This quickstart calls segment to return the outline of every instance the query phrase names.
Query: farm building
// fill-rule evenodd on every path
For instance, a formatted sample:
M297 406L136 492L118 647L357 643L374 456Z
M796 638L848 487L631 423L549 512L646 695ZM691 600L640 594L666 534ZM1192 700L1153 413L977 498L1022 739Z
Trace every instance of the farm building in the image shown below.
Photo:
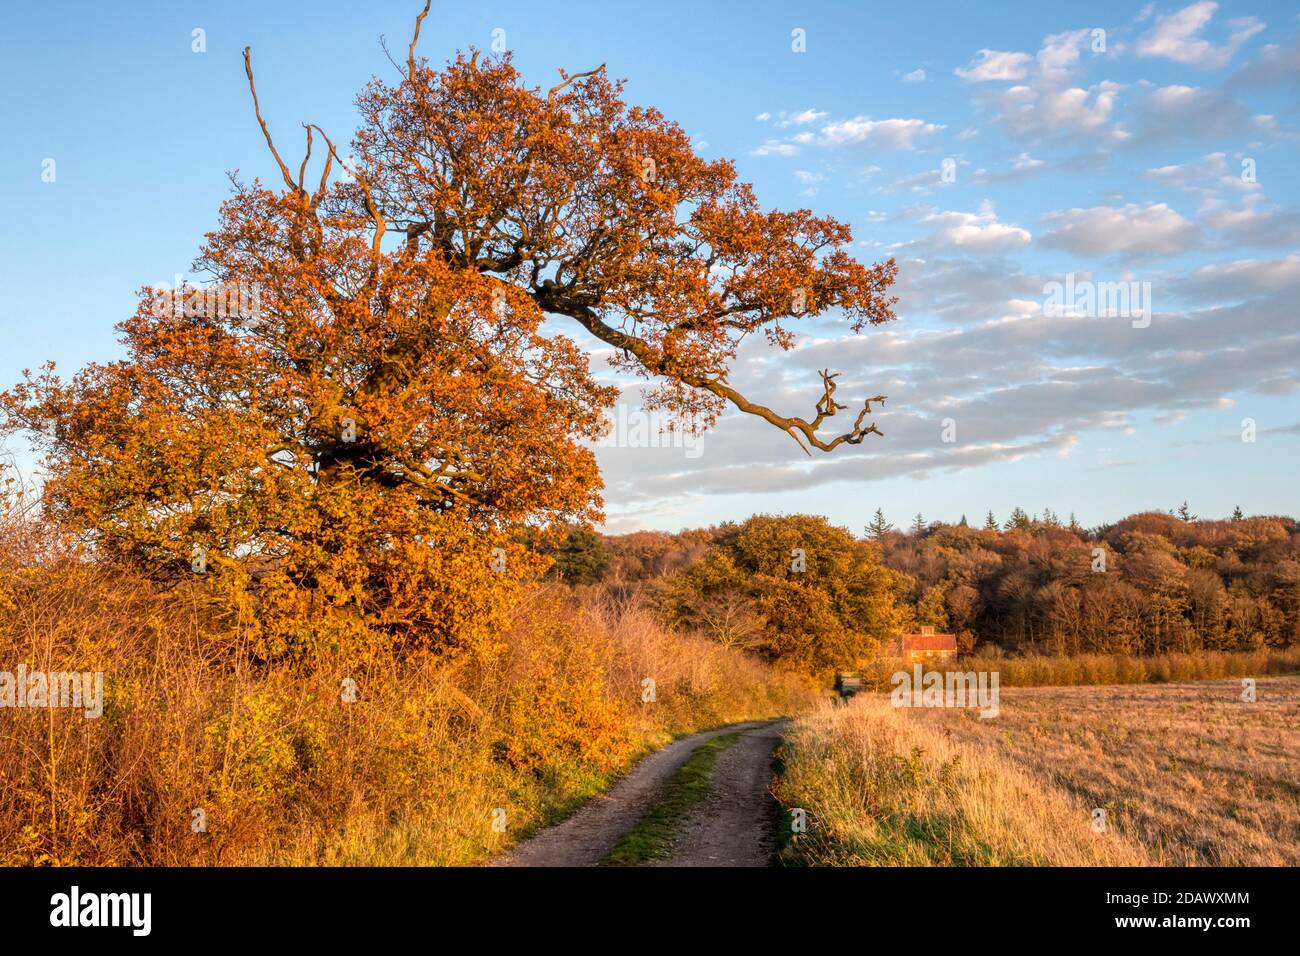
M955 657L957 650L955 634L936 634L933 626L922 626L921 633L900 635L896 643L896 653L911 663L951 659Z

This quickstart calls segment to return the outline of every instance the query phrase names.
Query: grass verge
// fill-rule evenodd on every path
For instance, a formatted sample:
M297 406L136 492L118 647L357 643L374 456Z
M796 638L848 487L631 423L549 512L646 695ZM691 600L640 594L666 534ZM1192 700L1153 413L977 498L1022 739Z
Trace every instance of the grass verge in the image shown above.
M790 865L891 866L1142 866L1155 862L1142 846L1112 827L1103 833L1091 832L1090 805L1026 773L997 754L948 740L943 734L873 696L859 695L849 706L822 709L796 720L780 749L784 769L777 783L777 796L788 817L793 809L803 809L807 832L784 833L779 862Z
M713 768L720 753L736 743L740 733L729 733L712 739L698 747L679 769L666 794L619 843L604 861L604 865L621 866L638 866L666 855L671 848L676 829L694 807L709 793Z

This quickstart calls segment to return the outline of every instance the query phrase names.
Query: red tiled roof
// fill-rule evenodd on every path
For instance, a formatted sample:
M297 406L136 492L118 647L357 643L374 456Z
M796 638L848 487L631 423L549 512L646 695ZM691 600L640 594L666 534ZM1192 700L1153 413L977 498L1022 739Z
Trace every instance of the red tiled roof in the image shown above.
M930 635L911 634L902 636L902 650L907 651L917 651L956 650L955 634L940 634Z

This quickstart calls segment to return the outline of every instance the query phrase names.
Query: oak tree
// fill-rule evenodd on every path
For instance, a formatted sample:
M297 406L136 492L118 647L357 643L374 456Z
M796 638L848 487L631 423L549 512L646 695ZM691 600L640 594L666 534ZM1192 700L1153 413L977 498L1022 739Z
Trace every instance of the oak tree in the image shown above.
M396 79L374 79L358 96L359 126L345 155L327 130L304 123L302 159L288 161L262 108L249 50L243 56L252 108L276 171L275 182L238 179L195 263L212 289L142 290L136 313L120 324L126 358L87 367L65 382L49 366L0 397L5 429L29 431L46 451L46 507L101 555L138 562L167 578L206 573L268 654L373 636L436 648L493 652L493 626L517 582L542 569L538 557L520 544L527 531L590 521L600 516L599 476L591 446L617 393L594 377L589 356L560 324L567 321L611 348L614 367L655 382L647 400L689 427L706 428L728 404L774 424L805 448L827 452L879 432L869 417L882 395L860 401L848 427L831 436L820 432L846 406L836 395L836 372L822 371L811 415L783 414L746 397L728 379L741 342L760 336L778 350L793 348L798 321L837 309L855 332L892 319L894 261L863 265L850 256L851 229L833 218L764 209L729 161L701 159L682 128L651 107L630 106L602 67L569 76L547 90L525 84L511 59L459 55L438 69L415 54L425 6ZM238 288L257 308L225 308L220 291Z

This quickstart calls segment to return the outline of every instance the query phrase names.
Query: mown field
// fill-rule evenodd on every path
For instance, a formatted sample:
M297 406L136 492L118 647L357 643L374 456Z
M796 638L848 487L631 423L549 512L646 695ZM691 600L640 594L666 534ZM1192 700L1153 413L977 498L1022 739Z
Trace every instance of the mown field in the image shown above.
M884 696L862 695L849 705L824 709L797 722L786 745L778 795L784 805L808 810L810 831L792 838L783 855L790 863L867 865L1297 865L1300 855L1300 676L1258 678L1255 703L1243 703L1241 680L1099 687L1004 688L998 717L985 719L966 709L895 709ZM1093 832L1093 811L1106 810L1106 833Z

